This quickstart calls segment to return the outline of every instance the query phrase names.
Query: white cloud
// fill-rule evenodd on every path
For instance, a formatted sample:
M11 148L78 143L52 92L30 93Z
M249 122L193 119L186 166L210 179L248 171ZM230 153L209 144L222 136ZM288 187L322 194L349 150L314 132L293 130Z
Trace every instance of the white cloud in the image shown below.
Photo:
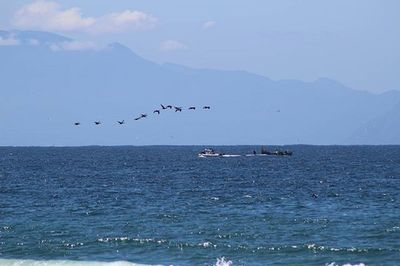
M166 51L173 51L187 49L187 46L184 44L178 41L174 40L167 40L161 43L161 50Z
M94 34L129 31L134 31L147 30L153 28L157 22L156 18L144 12L132 10L127 10L120 12L111 13L98 17L87 17L83 16L80 9L76 7L67 9L63 9L58 3L44 0L40 0L26 5L19 9L14 15L12 23L17 27L25 29L36 29L54 31L71 31L84 32Z
M13 36L10 36L6 38L2 38L0 35L0 46L15 46L20 44L20 41Z
M205 30L215 27L216 23L215 21L205 21L207 22L203 23L202 28Z
M157 22L157 19L146 13L138 11L125 10L125 11L118 13L114 13L108 14L97 19L91 30L95 33L107 33L111 32L134 31L139 31L148 30L153 28Z
M26 5L19 9L14 15L13 24L18 27L25 28L30 28L46 30L52 30L69 31L88 28L95 23L95 19L90 17L84 18L82 16L79 8L73 8L65 10L61 10L61 7L57 3L48 1L38 1Z
M93 50L97 50L100 48L92 42L72 41L66 41L68 42L55 43L50 45L50 49L53 51L76 51Z

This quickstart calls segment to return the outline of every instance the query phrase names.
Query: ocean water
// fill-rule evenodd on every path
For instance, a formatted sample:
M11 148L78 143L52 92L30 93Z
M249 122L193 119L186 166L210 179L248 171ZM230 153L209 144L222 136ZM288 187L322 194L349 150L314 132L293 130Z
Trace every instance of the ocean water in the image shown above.
M0 265L236 265L400 265L400 146L290 146L294 153L292 157L258 157L198 158L197 153L204 147L188 146L150 146L144 147L15 148L0 147ZM213 147L228 154L247 154L258 146Z

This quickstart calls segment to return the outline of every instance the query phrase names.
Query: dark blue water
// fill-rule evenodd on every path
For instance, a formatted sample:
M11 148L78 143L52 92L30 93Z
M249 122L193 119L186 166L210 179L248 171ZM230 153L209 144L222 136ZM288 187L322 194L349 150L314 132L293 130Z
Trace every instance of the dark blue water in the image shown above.
M0 148L0 257L9 263L24 259L76 261L127 261L146 264L181 265L214 265L218 258L224 257L235 265L333 265L364 263L368 265L400 265L400 146L331 147L293 146L294 156L288 157L197 158L197 153L204 147L93 147L71 148ZM259 147L241 147L215 147L225 153L246 154Z

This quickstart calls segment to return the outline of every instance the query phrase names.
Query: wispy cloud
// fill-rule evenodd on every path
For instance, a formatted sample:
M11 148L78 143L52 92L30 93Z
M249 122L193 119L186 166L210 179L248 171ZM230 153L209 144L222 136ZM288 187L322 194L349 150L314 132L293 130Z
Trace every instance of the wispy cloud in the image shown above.
M140 11L132 10L127 10L120 12L114 12L98 17L87 17L83 16L80 8L75 7L67 9L64 9L56 2L41 0L22 6L14 15L12 22L15 27L26 29L36 29L54 31L74 31L95 34L132 31L139 31L148 30L154 27L157 23L157 19L151 15Z
M187 49L187 46L184 44L178 41L174 40L167 40L163 42L162 42L160 47L162 51L171 51L182 50Z
M205 30L212 28L216 26L216 22L214 21L205 21L207 22L203 23L202 28Z
M50 45L50 49L53 51L77 51L92 50L96 50L100 49L96 44L92 42L74 41L66 41L68 42L55 43Z
M17 39L13 36L9 36L6 38L2 38L0 35L0 46L13 46L20 45L20 40Z

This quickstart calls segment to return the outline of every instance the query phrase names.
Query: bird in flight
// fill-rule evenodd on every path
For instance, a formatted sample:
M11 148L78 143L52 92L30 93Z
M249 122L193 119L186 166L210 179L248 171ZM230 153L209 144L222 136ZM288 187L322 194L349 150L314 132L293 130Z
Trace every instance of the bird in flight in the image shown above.
M80 124L80 122L75 122L74 124L75 126L79 126Z
M210 107L211 106L204 106L203 109L208 109L209 111Z
M163 110L167 109L167 107L166 107L162 104L159 105L161 106Z
M140 119L148 117L147 116L147 114L141 114L139 117L135 118L136 121Z
M153 113L155 113L160 114L160 110L156 109L158 110L154 110Z
M181 112L182 111L182 107L173 107L175 108L175 112Z
M192 107L194 106L187 108L190 110L195 110L196 108L197 107Z
M125 121L123 120L121 121L116 121L121 125L125 124Z
M100 125L101 123L101 121L95 121L95 123L94 121L95 125Z
M172 105L167 105L166 108L172 109Z

